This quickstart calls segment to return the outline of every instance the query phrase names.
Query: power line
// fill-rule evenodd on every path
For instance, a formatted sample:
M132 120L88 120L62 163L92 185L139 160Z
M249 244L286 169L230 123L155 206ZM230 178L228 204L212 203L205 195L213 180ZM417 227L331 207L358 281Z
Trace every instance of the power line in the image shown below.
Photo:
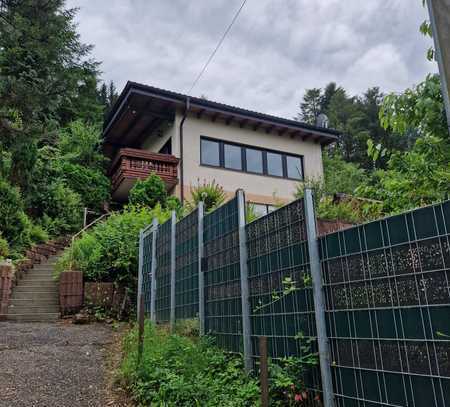
M203 74L206 70L209 64L215 55L222 44L228 33L237 19L241 11L245 5L247 1L248 0L244 0L241 5L240 7L235 14L232 20L225 31L218 43L200 72L192 84L188 92L186 93L190 94L193 89L196 85Z

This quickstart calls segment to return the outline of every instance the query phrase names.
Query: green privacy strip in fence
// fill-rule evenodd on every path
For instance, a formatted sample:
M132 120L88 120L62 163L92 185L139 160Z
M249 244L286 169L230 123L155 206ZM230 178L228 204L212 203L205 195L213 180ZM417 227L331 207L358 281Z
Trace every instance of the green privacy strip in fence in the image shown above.
M153 233L149 232L143 236L143 251L142 288L142 293L144 297L144 308L146 313L150 313L151 305L151 273L152 251L152 247Z
M195 210L176 224L176 271L175 276L176 280L175 289L176 296L175 317L178 319L193 318L198 315L198 297L199 299L198 285L198 210Z
M171 235L171 221L170 219L160 226L158 231L156 243L156 262L157 266L156 273L156 297L155 301L156 321L159 322L167 322L170 318L170 287Z
M298 200L248 224L246 228L251 312L253 349L258 356L257 340L260 335L268 336L269 342L269 355L274 358L280 358L288 356L302 356L302 348L307 338L316 336L313 298L310 280L308 249L306 240L305 217L304 204L303 200ZM311 369L304 378L307 386L313 389L320 389L320 372L316 369ZM305 336L305 340L298 339L300 333ZM311 351L317 351L315 342Z
M238 207L236 197L213 212L204 217L204 254L205 258L203 271L205 275L205 329L215 337L218 345L229 351L242 352L243 348L242 335L242 307L241 303L238 226Z
M450 406L450 339L450 298L450 201L445 203L420 209L325 236L320 241L323 277L325 284L327 321L333 362L334 386L339 406L373 405L402 406Z

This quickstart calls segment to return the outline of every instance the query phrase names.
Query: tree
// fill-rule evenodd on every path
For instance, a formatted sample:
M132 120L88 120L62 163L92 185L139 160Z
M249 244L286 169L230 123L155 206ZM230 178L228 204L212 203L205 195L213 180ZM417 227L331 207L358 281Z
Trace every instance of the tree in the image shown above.
M328 111L329 105L333 96L337 91L342 89L341 87L337 87L336 83L334 82L330 82L329 84L325 86L320 102L320 111L324 113Z
M98 63L89 58L92 47L81 43L74 22L76 9L64 10L65 0L23 0L19 2L12 2L6 11L5 19L0 19L0 36L2 46L0 50L0 134L1 149L11 151L10 181L25 189L35 162L36 151L40 142L49 139L49 133L53 133L59 124L63 125L82 115L85 119L93 122L101 120L101 111L96 94Z
M450 195L450 141L447 130L443 100L438 75L428 75L425 81L399 95L391 94L385 98L380 113L380 121L386 129L391 128L401 137L408 136L413 128L417 131L418 137L410 151L392 154L387 163L387 169L376 171L373 175L369 186L361 187L358 192L368 197L383 200L385 212L397 212L447 199Z
M321 112L321 101L322 97L321 93L321 89L317 88L313 88L311 89L307 89L303 98L303 100L300 104L300 112L297 116L297 120L300 120L306 123L314 125L318 116Z
M119 96L113 81L110 81L108 85L104 82L101 86L99 92L99 97L100 103L103 107L103 114L105 118L108 115Z

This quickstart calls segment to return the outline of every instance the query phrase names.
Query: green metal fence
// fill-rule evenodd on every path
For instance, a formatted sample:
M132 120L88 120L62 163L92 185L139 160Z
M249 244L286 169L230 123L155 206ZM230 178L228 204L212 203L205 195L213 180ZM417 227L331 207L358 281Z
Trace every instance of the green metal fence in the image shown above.
M450 407L450 201L326 235L314 241L311 225L314 221L311 200L298 200L247 225L242 235L242 203L237 197L204 217L196 211L179 222L173 228L170 221L152 231L146 231L141 239L142 256L141 277L146 312L151 308L151 282L155 281L156 322L168 322L170 317L171 279L171 264L175 275L175 315L177 319L197 317L203 303L205 332L215 337L218 345L228 351L245 353L246 338L252 338L246 357L258 358L257 337L268 336L270 357L277 358L302 355L302 336L313 339L313 351L317 350L317 343L324 345L330 362L309 370L304 378L306 386L319 395L324 372L332 373L333 383L323 388L325 406L353 407L398 406L425 407ZM245 329L245 283L248 283L250 319L248 334ZM320 308L314 298L323 291L325 295L325 309ZM177 261L171 263L172 245ZM320 247L320 255L314 255L316 244ZM320 400L308 405L321 406ZM156 266L154 280L150 270Z
M248 265L253 349L258 356L258 336L268 336L269 356L276 358L282 358L288 356L303 356L307 339L316 337L316 333L307 241L306 236L304 204L303 200L298 200L247 225L246 229L247 237ZM316 369L308 369L308 373L304 378L306 384L310 389L320 390L320 372ZM317 344L312 342L311 352L317 352Z
M170 290L171 244L171 221L170 219L160 226L157 234L156 245L156 262L157 266L156 271L156 288L155 304L156 320L162 322L167 322L170 318Z
M205 275L205 329L216 338L218 345L229 351L238 352L243 352L242 333L242 314L241 301L238 228L238 211L237 198L236 197L213 212L204 217L204 252L203 271Z
M175 312L176 319L180 319L193 318L198 316L199 308L198 310L199 299L198 284L199 280L198 275L199 268L198 239L198 208L176 224L176 266L175 277L176 281L175 292L176 299Z
M141 242L142 246L142 271L141 269L142 277L142 292L144 299L144 309L146 313L150 313L151 309L151 279L152 257L152 249L153 233L149 230L143 233Z
M325 236L320 241L324 284L327 301L326 307L336 402L337 406L450 406L450 343L449 339L450 331L450 247L449 242L450 220L450 201L442 204L420 209Z

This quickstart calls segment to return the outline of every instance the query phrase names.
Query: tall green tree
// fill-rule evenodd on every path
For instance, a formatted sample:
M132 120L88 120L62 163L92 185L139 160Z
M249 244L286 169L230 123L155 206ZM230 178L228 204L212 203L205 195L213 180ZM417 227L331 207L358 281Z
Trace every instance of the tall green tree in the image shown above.
M43 140L49 140L57 125L63 125L81 116L87 121L98 122L101 118L101 106L98 102L97 91L98 62L90 59L91 46L81 43L74 20L76 9L65 9L65 0L21 0L10 4L6 11L5 18L0 20L0 148L10 151L11 155L10 181L25 190L36 159L36 153L39 143Z
M309 124L315 124L318 116L321 112L321 99L322 97L320 88L313 88L311 89L307 89L303 98L303 100L300 104L300 112L297 116L296 119Z

